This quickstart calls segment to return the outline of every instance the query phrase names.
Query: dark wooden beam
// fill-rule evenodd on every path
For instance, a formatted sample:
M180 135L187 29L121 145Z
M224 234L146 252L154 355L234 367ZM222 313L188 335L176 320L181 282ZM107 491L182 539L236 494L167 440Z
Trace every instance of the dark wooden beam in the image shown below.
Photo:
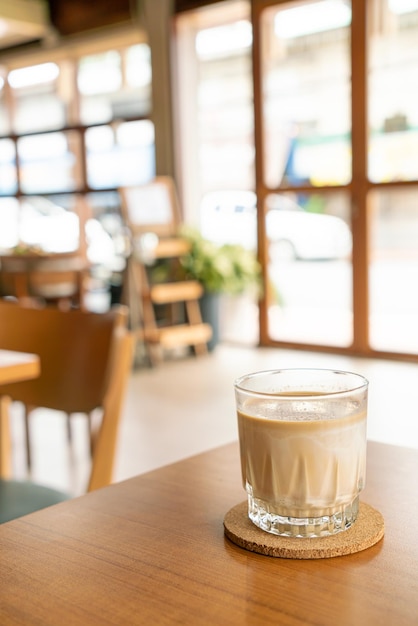
M218 3L226 0L175 0L175 4L174 9L175 13L177 13L194 9L213 4Z
M51 23L61 36L76 34L94 29L123 23L129 21L134 17L136 3L129 0L89 0L87 3L86 0L49 0Z

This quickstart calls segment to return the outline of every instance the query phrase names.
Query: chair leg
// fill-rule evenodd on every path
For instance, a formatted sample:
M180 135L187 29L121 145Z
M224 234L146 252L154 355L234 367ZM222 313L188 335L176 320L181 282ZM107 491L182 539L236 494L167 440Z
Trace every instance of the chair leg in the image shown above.
M67 439L70 446L72 442L71 417L71 414L66 414L67 432Z
M0 478L10 478L12 473L11 468L11 445L9 412L10 412L11 399L6 396L0 396Z
M27 469L30 474L32 467L31 449L30 434L30 427L29 420L31 409L32 408L26 405L24 407L24 413L25 435L25 443L26 451Z
M95 442L95 435L93 427L93 414L88 412L87 417L87 422L88 432L89 442L90 452L91 458L93 458Z
M93 414L88 412L87 417L87 426L89 442L89 447L91 456L92 458L94 450L95 438L93 424ZM66 414L67 422L67 437L68 443L71 447L72 441L71 415L71 414Z

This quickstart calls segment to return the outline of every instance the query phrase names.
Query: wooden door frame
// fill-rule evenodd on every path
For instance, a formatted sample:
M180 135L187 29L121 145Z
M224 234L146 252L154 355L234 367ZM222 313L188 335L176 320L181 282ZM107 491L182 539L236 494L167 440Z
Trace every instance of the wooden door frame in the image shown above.
M351 56L352 162L352 179L349 184L315 189L325 193L329 191L342 190L349 195L351 206L351 224L353 236L352 270L353 280L353 341L349 347L339 347L271 340L268 331L268 285L266 269L268 264L268 256L263 205L268 193L284 189L268 189L263 180L264 165L261 56L261 34L260 24L262 11L269 7L287 4L290 0L251 0L251 16L253 28L253 71L256 191L258 208L258 241L259 259L262 264L267 288L259 305L260 315L260 345L269 346L372 357L389 358L414 362L418 361L418 355L375 350L369 346L369 216L371 208L368 204L369 192L373 189L410 185L415 183L404 181L397 183L371 183L368 178L367 66L368 2L364 0L352 0ZM312 191L312 187L298 187L298 191Z

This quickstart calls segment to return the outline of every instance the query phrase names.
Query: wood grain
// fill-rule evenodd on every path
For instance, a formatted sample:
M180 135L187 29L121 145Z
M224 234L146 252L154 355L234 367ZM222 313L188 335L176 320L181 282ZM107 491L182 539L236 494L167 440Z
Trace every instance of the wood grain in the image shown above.
M230 542L224 535L223 520L227 511L243 499L237 444L231 444L39 512L0 527L1 585L0 624L54 625L196 624L354 625L416 625L418 613L418 503L415 484L418 467L418 451L371 443L368 454L368 483L362 498L382 513L385 520L385 537L377 545L356 554L321 560L278 559L246 551Z

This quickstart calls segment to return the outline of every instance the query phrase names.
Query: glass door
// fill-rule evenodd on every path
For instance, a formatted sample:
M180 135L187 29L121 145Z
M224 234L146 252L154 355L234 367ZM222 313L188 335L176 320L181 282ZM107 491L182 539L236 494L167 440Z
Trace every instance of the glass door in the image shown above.
M351 346L353 339L351 198L347 188L352 178L351 155L351 69L350 64L351 4L341 0L309 1L302 2L259 3L255 26L259 36L255 58L259 68L258 101L259 108L258 161L258 189L260 230L264 243L267 286L265 308L265 339L279 342L342 347Z
M180 13L175 19L178 70L175 78L175 88L177 99L177 117L175 127L178 134L178 179L184 222L201 232L204 238L218 245L239 243L256 252L257 246L257 225L255 195L253 105L252 52L252 32L250 4L247 0L232 0L214 3L209 6ZM255 294L244 294L240 297L223 294L220 300L220 336L222 340L255 346L259 340L258 302Z
M374 0L369 16L370 32L368 61L368 138L369 146L368 163L369 177L372 184L368 199L370 218L370 256L369 271L370 293L370 343L373 350L418 354L418 337L416 331L416 322L418 315L418 296L415 286L418 282L418 208L417 197L418 161L416 157L418 146L418 92L416 87L418 78L418 0Z
M414 330L418 312L418 298L415 287L418 280L418 162L415 156L418 146L418 46L418 0L254 0L250 2L226 1L177 15L178 108L184 117L178 142L181 149L180 185L186 217L212 238L229 238L257 250L263 264L266 287L257 318L251 313L251 333L239 327L239 337L255 336L254 321L259 325L259 342L263 345L275 345L417 360L418 344Z

